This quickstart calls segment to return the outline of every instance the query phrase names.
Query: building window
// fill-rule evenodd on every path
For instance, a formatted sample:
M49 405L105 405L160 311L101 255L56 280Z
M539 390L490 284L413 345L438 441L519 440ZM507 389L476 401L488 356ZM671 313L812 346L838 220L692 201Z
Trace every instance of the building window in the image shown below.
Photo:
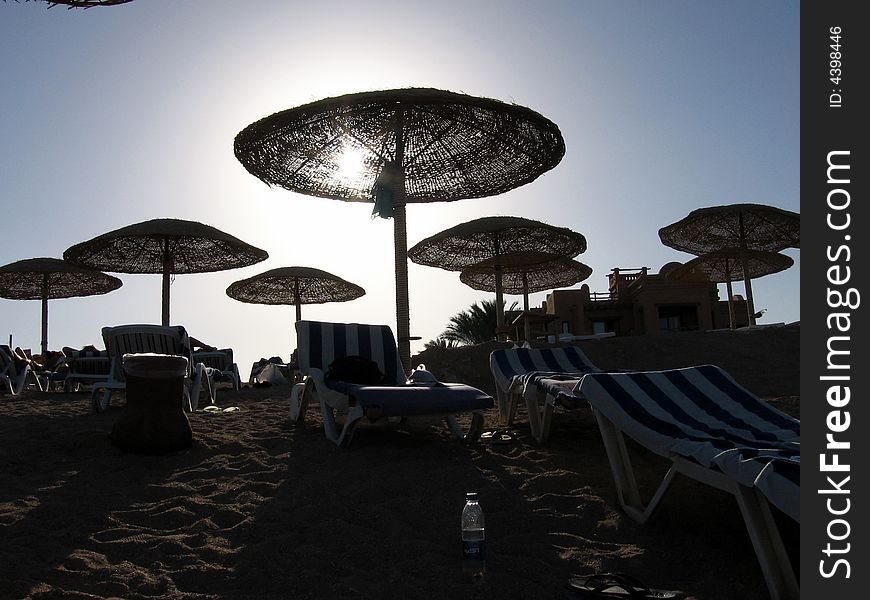
M696 306L660 306L658 309L658 317L659 329L662 331L674 331L697 330L699 329L698 311Z
M571 333L570 329L570 325L569 321L562 321L561 326L561 333L569 334Z
M609 333L611 332L616 333L616 320L591 320L592 329L592 333L595 334Z

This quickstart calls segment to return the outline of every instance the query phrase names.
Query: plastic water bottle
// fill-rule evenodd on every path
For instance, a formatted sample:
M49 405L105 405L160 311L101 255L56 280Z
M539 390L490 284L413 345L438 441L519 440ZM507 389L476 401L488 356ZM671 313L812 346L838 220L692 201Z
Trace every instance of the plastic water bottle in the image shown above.
M466 502L461 514L462 564L463 572L473 578L482 577L485 572L485 532L483 511L478 501L477 492L467 492L466 497Z

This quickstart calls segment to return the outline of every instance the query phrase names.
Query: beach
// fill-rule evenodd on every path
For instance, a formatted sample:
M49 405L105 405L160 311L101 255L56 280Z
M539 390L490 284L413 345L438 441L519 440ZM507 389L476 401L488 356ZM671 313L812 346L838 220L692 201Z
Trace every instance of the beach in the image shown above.
M189 450L158 456L124 454L110 443L109 434L122 409L118 399L106 413L93 414L89 394L27 391L20 396L0 395L0 598L242 599L247 598L566 598L565 585L570 574L603 571L627 572L654 587L679 591L700 600L764 599L769 596L737 505L732 496L678 476L654 517L642 526L621 513L598 429L587 409L558 412L547 445L536 445L521 412L514 443L464 445L453 440L442 426L408 430L360 426L349 449L341 450L324 438L318 412L311 408L304 425L289 424L289 387L219 389L217 404L238 411L190 414L195 443ZM727 332L667 337L620 338L580 344L589 357L602 368L663 368L710 362L720 364L745 386L791 414L799 417L799 326L744 333ZM478 491L486 519L487 559L485 577L471 582L461 572L459 519L466 491ZM649 494L666 469L666 462L630 444L641 488ZM424 354L425 363L441 379L463 368L475 369L485 384L487 363L451 368ZM777 512L785 543L796 561L800 526ZM497 426L497 409L487 411L487 427Z

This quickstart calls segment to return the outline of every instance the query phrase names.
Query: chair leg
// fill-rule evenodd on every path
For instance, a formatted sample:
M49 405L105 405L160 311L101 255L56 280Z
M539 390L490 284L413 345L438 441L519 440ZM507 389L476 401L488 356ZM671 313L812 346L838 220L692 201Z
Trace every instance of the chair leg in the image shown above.
M672 465L664 477L649 503L644 505L639 492L627 448L622 434L617 427L599 412L593 408L593 413L596 418L614 478L618 498L625 512L633 519L642 524L650 518L659 504L678 471L677 465Z
M112 393L110 388L102 388L95 386L92 392L92 404L95 412L100 413L106 411L110 405L111 393ZM102 395L99 394L102 389Z
M555 407L555 399L548 394L540 394L535 386L529 386L523 393L527 410L527 416L532 435L539 444L543 444L547 441ZM540 395L544 396L542 406L539 401Z
M290 404L290 421L301 426L304 422L307 410L309 397L313 391L307 391L305 383L298 383L293 385L291 393Z
M358 406L352 407L347 413L344 425L339 433L337 422L335 418L335 410L330 406L321 398L320 403L323 419L324 431L327 438L341 448L346 448L350 443L357 425L364 414L362 407Z
M453 434L458 439L467 444L474 443L478 441L483 430L485 416L482 411L476 410L472 412L472 421L467 431L464 431L458 422L456 415L448 415L444 416L444 420L447 427Z
M735 483L733 492L737 500L758 559L772 600L799 600L800 593L798 583L766 498L758 490Z

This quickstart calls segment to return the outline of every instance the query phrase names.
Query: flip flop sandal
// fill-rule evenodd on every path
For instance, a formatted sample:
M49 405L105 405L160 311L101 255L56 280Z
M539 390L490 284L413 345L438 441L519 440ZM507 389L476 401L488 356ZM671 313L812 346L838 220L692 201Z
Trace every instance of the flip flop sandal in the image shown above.
M516 440L515 435L510 431L502 429L495 429L493 430L483 432L480 437L480 441L497 445L513 444Z
M633 577L623 573L602 573L589 576L576 576L569 579L568 588L584 599L660 600L673 599L677 596L676 592L657 589L651 589Z

